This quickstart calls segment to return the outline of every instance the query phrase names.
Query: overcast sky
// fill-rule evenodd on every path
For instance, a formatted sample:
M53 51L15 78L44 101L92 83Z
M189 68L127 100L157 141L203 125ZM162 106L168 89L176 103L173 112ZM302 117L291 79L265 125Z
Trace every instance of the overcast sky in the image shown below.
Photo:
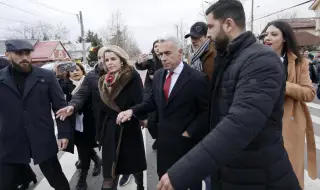
M165 35L176 35L175 24L183 23L183 30L186 34L191 26L194 22L205 19L200 13L209 6L201 0L35 0L70 13L77 13L81 10L83 13L85 30L101 31L101 28L106 27L111 14L118 10L121 12L129 29L138 43L140 49L144 52L149 51L154 40ZM11 8L1 4L0 5L0 39L9 35L5 29L9 27L18 26L23 24L2 19L1 17L31 23L39 21L50 23L54 25L60 23L66 26L70 31L70 39L75 40L80 34L80 27L76 16L55 11L32 3L34 0L0 0L0 1L31 13L28 13ZM305 0L255 0L255 6L254 17L258 18L282 9L304 2ZM311 3L293 9L289 12L296 12L298 17L311 17L316 15L313 11L308 10ZM276 18L276 16L271 16L254 22L255 32L260 32L264 25L268 22ZM251 0L243 0L244 7L249 21Z

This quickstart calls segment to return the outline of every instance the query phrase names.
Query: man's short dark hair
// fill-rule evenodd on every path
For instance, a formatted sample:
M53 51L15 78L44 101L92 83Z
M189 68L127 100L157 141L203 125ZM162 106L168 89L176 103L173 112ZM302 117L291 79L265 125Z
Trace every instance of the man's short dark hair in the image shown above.
M211 13L212 13L214 18L217 19L224 21L225 20L229 18L230 18L241 28L245 28L246 22L246 18L243 6L241 2L237 0L219 0L208 8L206 11L206 15L208 15Z

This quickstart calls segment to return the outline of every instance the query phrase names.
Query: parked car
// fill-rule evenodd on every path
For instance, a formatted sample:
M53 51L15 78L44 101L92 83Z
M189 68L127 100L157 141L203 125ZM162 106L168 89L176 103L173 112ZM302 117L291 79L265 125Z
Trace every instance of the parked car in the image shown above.
M54 66L55 62L52 62L45 64L42 66L40 67L46 69L54 71L52 70L54 70Z

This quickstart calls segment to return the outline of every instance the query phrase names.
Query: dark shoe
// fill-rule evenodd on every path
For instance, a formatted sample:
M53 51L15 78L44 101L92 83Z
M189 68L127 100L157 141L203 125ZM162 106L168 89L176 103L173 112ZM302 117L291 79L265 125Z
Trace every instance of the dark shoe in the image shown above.
M137 186L137 190L144 190L144 186Z
M31 182L32 182L34 186L37 182L37 179L35 178L31 180L29 180L27 181L22 184L23 185L18 186L17 190L27 190L29 187Z
M123 175L120 180L119 183L120 186L122 187L126 185L130 182L131 176L131 174L127 175Z
M96 154L91 158L93 160L94 164L94 166L92 174L93 176L97 176L100 175L102 166L102 161L100 157Z
M29 165L26 168L23 178L21 182L21 184L19 184L17 190L25 190L29 188L31 182L33 182L34 186L37 182L37 179L35 174Z
M81 167L81 163L79 159L78 162L77 160L75 164L76 168L77 169L79 170Z
M88 186L87 187L87 182L86 182L88 171L86 170L82 170L79 172L78 179L77 183L76 188L75 190L87 190Z

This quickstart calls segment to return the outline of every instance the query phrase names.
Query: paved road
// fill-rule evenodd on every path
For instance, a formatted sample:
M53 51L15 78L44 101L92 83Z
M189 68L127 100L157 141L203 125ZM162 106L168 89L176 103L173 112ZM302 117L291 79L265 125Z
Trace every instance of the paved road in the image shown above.
M144 135L145 145L147 158L148 168L147 172L145 172L145 183L149 190L155 190L158 180L156 172L156 153L151 147L153 143L153 139L151 138L146 130L141 130ZM318 176L320 177L320 101L316 97L313 102L308 104L311 113L314 126L316 140L317 154L317 163L319 170ZM59 157L63 170L67 177L70 182L71 188L74 189L76 182L77 172L74 165L77 159L77 154L72 155L68 153L59 153ZM37 185L30 188L30 189L35 190L48 190L52 189L48 184L48 183L37 166L32 166L37 175L38 181L39 181ZM87 181L89 186L88 190L97 190L101 188L102 180L101 176L96 177L92 177L92 172L90 169L89 174ZM305 169L305 190L320 190L320 179L312 180L307 176L307 172ZM132 190L136 189L136 187L133 178L132 178L130 183L124 187L119 187L119 190Z

